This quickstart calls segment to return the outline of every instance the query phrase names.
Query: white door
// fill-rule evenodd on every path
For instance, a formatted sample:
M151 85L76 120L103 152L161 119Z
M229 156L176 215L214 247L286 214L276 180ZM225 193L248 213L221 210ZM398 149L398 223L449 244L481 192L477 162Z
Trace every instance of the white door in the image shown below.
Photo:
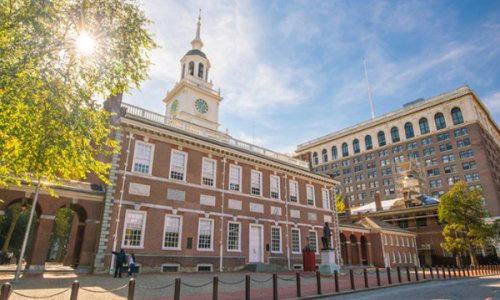
M249 242L249 262L252 263L259 262L263 262L263 255L262 226L260 225L250 225Z

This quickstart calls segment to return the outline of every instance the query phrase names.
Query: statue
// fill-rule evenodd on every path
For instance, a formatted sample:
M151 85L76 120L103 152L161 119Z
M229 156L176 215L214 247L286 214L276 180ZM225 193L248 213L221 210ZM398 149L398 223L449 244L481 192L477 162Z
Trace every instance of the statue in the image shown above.
M330 242L331 232L327 222L325 222L325 224L323 228L323 237L321 238L323 246L323 250L329 250L330 248Z

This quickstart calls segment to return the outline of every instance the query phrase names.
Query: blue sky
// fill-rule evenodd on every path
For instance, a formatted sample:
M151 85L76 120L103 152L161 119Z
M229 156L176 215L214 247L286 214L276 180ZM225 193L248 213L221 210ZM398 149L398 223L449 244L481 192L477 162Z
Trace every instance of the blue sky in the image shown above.
M150 73L150 80L143 83L141 90L124 96L124 101L164 114L165 110L162 99L180 77L180 58L191 48L190 41L194 38L198 8L202 9L201 37L205 45L203 49L213 65L208 76L224 97L220 110L220 130L228 130L232 136L279 152L292 153L298 144L369 119L370 109L362 57L366 58L376 115L381 115L399 108L405 103L418 98L427 98L452 90L465 84L469 85L485 103L498 124L500 117L500 1L493 0L459 1L374 1L317 1L223 0L219 1L183 0L142 0L146 15L155 22L150 28L161 48L150 53L154 63Z

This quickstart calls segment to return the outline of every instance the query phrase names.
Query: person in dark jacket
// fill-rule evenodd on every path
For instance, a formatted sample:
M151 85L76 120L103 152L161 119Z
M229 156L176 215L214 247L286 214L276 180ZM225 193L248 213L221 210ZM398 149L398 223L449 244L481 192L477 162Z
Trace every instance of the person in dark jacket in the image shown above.
M120 279L122 276L122 268L124 264L126 261L126 255L124 250L122 248L119 253L114 251L112 252L116 257L116 262L114 276L116 279L117 275Z

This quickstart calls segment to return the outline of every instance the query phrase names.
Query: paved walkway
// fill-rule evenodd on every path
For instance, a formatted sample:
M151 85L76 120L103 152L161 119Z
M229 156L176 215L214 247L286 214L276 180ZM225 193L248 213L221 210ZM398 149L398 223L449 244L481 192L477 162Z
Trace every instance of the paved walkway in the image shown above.
M135 299L146 300L173 299L175 278L181 278L181 299L192 300L212 299L213 277L218 275L219 281L219 299L245 299L245 273L234 272L236 273L182 273L140 274L136 278ZM32 297L44 297L52 299L69 299L71 285L75 279L80 282L79 299L101 299L105 300L126 299L128 291L129 278L114 278L110 275L79 275L62 271L57 272L48 272L43 275L33 276L25 275L18 283L12 283L13 293L9 299L28 299ZM273 299L272 274L266 273L250 273L251 283L251 299ZM286 299L295 298L297 293L296 274L291 272L278 274L278 291L279 299ZM301 272L301 296L317 296L317 284L315 272ZM334 276L321 276L321 290L323 295L335 293ZM349 271L342 271L339 277L339 288L341 292L351 291L351 285ZM354 270L354 282L356 290L365 289L363 270ZM377 279L374 269L369 269L367 274L368 284L370 288L377 286ZM13 272L0 272L0 284L12 281L13 277ZM381 269L380 276L382 286L389 284L386 271ZM409 283L406 272L404 269L401 273L401 283ZM391 277L393 284L399 284L397 273L393 270ZM415 272L410 272L410 282L416 281ZM419 280L423 281L423 274L419 272ZM431 279L427 270L427 280Z

